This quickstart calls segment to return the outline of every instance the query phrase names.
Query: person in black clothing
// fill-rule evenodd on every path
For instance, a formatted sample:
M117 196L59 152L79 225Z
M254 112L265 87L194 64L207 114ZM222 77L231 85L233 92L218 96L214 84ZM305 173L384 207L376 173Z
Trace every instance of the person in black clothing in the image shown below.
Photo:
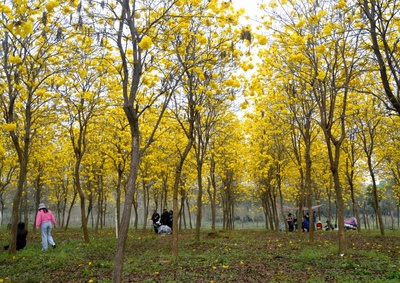
M173 212L171 209L169 212L168 224L167 224L172 230L173 222Z
M334 230L334 226L329 222L331 221L326 221L326 223L325 230L328 231L330 230Z
M152 216L152 218L151 218L153 222L154 232L157 234L158 233L158 229L159 225L160 215L156 212L158 211L154 210Z
M16 250L20 250L24 248L25 247L27 243L26 239L28 232L25 228L25 223L23 222L19 222L17 228L18 228L17 232L16 249ZM8 250L9 246L9 245L5 246L4 245L4 250Z
M289 213L287 219L288 228L289 232L292 232L294 230L293 217L291 213Z
M169 213L167 209L164 209L162 214L161 217L161 221L160 219L161 225L168 225L169 221Z

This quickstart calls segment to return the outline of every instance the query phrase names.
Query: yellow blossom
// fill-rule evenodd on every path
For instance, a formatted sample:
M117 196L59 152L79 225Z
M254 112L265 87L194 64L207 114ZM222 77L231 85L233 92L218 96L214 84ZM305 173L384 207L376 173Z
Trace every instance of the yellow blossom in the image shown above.
M16 129L16 124L14 123L8 123L10 124L6 124L2 125L2 128L6 131L15 131Z
M22 62L22 61L21 57L17 56L9 56L9 61L14 64L18 64L18 63Z
M53 11L59 4L59 2L57 1L49 1L45 6L47 10L49 13L53 12Z
M267 44L268 40L266 36L261 36L258 41L260 45L264 45Z
M143 38L139 44L139 47L144 50L145 50L149 49L152 45L153 43L150 37L147 36L143 37Z
M5 14L12 13L12 9L6 5L1 3L0 4L0 12L5 13Z

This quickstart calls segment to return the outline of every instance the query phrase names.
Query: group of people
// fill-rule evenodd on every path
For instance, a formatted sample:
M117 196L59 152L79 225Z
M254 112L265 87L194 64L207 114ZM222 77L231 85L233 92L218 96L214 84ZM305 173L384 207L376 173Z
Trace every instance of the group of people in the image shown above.
M56 226L56 221L52 211L46 208L45 204L41 203L38 208L38 211L36 217L36 228L41 230L42 246L42 250L48 250L49 245L54 248L56 248L56 245L52 236L52 228ZM16 246L16 250L20 250L24 248L27 244L27 238L28 232L25 227L25 222L19 222L17 228ZM4 246L4 250L9 250L9 245Z
M163 212L160 217L160 215L155 209L153 212L151 219L153 223L154 231L156 234L159 233L159 228L164 225L169 227L171 230L172 232L173 222L173 212L172 210L168 211L167 209L164 209Z
M291 232L298 229L297 219L294 219L292 214L290 213L289 213L286 220L287 222L289 232ZM304 232L309 232L310 230L310 225L309 216L307 212L304 216L303 214L303 220L301 224L301 230ZM317 216L315 211L313 211L313 219L314 229L321 230L322 230L322 223L318 221L317 223ZM335 229L328 219L324 228L326 231L333 230Z

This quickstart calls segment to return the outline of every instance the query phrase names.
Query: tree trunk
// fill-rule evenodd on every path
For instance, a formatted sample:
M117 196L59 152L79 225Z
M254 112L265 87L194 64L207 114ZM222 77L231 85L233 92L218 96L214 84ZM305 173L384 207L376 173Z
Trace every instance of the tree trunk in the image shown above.
M211 216L212 219L211 224L211 231L215 231L216 229L216 188L214 187L213 180L212 182L213 177L209 178L208 177L207 192L210 200Z
M75 189L72 201L70 206L68 210L68 213L66 222L64 231L67 231L71 215L73 207L75 203L77 195L77 191Z
M24 160L20 162L20 170L17 188L13 201L11 221L11 231L9 247L8 252L10 256L15 256L16 254L16 245L17 231L17 227L19 220L19 212L21 199L25 181L27 172L27 162L28 161Z
M338 213L337 211L338 219L338 229L339 247L339 252L340 256L345 254L347 249L347 245L345 236L344 217L344 202L342 194L342 189L340 183L339 174L338 169L337 171L336 168L332 170L334 181L334 186L336 194L337 207Z
M138 204L136 200L136 197L134 197L133 207L134 211L134 228L136 232L138 229L138 218L139 220L138 213ZM137 192L135 188L135 190L134 194L135 196Z
M118 237L117 247L115 261L112 278L113 283L120 283L122 280L122 274L124 261L126 241L128 236L132 207L134 199L135 193L135 189L139 165L139 150L140 146L139 137L139 131L137 121L135 118L135 122L130 121L131 128L132 142L132 148L130 166L127 189L124 206ZM124 109L129 120L133 119L129 111L131 108L126 109L124 105ZM136 118L136 115L132 116Z
M198 185L197 204L197 212L196 219L195 236L195 240L196 242L200 242L200 232L202 220L202 201L203 193L202 174L202 164L201 162L197 162L197 181Z
M144 232L147 228L147 222L149 210L148 208L149 204L149 200L148 195L147 185L145 181L143 179L142 183L143 193L143 224L142 228Z
M368 220L368 216L366 215L365 206L366 208L366 203L364 202L363 208L362 213L363 211L363 216L364 226L366 230L368 228L369 231L369 223L367 226Z
M80 172L81 156L76 152L75 170L74 174L75 178L75 186L80 198L81 219L82 229L84 237L85 243L88 244L90 243L90 240L88 232L86 215L85 208L85 195L81 187L80 178Z
M192 220L191 212L190 211L190 206L189 199L190 198L186 197L186 203L188 215L190 229L193 229Z
M383 220L379 203L377 188L375 177L372 166L372 161L370 156L368 156L368 166L370 171L370 175L372 179L373 191L374 202L376 211L377 222L377 226L379 223L379 227L381 235L382 236L386 235L385 234L384 228L385 226L383 222Z
M304 135L305 151L305 184L307 199L307 203L309 215L309 243L314 244L314 228L316 224L314 221L314 217L312 207L312 201L311 178L312 163L311 154L311 144L310 129L311 125L310 120L311 118L307 116Z
M118 171L118 180L116 190L116 218L117 216L116 222L117 228L116 226L117 232L119 235L120 227L120 221L121 205L121 201L122 177L122 172Z
M361 231L361 228L359 214L354 192L354 185L352 181L350 185L351 196L353 212L353 214L356 218L357 222L357 230L360 235Z
M180 196L181 194L179 205L179 210L178 217L179 221L178 228L180 232L182 229L182 222L184 222L185 224L185 228L186 230L185 214L184 195L183 197L182 190Z

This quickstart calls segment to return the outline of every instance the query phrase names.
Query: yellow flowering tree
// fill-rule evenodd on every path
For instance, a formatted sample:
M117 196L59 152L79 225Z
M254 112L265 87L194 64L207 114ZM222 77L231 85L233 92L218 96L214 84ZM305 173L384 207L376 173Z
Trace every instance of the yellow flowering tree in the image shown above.
M241 40L241 33L238 27L238 20L244 11L236 11L230 3L221 1L204 2L200 1L181 1L175 12L187 16L174 18L173 37L168 46L174 51L171 60L179 69L182 74L182 86L179 91L173 111L187 138L186 146L175 171L180 173L184 162L191 149L196 160L197 178L197 206L195 239L199 242L202 217L203 195L204 187L203 183L204 175L203 169L208 152L218 120L223 119L224 113L229 112L229 107L241 86L241 77L234 72L239 61L243 54L238 47ZM177 200L180 175L176 175L174 189L174 210L178 209ZM174 244L177 249L177 243L175 239Z
M284 53L288 58L286 65L296 70L295 82L300 83L300 88L295 86L294 91L304 93L304 99L311 98L315 115L309 116L317 122L320 127L325 145L330 168L332 175L338 211L339 230L338 234L339 242L339 253L344 254L346 250L346 244L344 226L344 209L346 197L341 186L341 175L339 170L342 144L347 135L347 121L346 117L350 96L355 85L361 85L360 75L366 63L359 54L361 44L360 33L354 27L355 16L353 12L344 1L328 3L300 1L295 3L282 0L280 8L276 10L277 2L271 2L271 17L265 20L264 24L274 30L274 37L278 43L276 48L273 44L271 50L279 52L279 46L288 46ZM274 68L278 72L285 72L287 68ZM308 100L292 101L297 105ZM300 122L305 126L307 120ZM291 80L285 85L290 86Z
M366 31L370 36L370 41L366 49L374 54L376 67L372 69L380 79L381 83L380 87L377 87L371 92L385 102L386 106L399 115L400 115L400 86L399 67L398 63L399 59L398 53L399 43L397 39L399 35L398 21L397 16L400 11L400 6L398 2L393 0L364 0L359 2L360 11L364 17L360 17L357 21L357 26Z
M53 74L57 72L60 61L60 54L61 50L57 48L57 43L61 39L57 32L62 25L58 18L64 15L61 11L62 7L69 6L71 1L52 1L42 5L41 1L3 1L0 5L1 17L0 22L2 43L1 48L2 57L1 64L1 101L3 117L3 123L10 125L8 133L15 149L15 157L19 162L18 181L14 195L12 217L12 232L10 238L10 244L9 255L15 255L17 226L19 215L20 203L27 175L32 140L37 138L36 132L42 125L36 121L46 115L51 108L46 105L52 97L52 93L48 91L47 86L51 84L50 79Z
M96 133L96 126L94 125L94 120L105 114L105 110L109 104L107 97L108 92L114 79L113 73L107 57L108 50L104 48L100 50L95 39L85 34L78 34L79 41L73 39L69 40L70 49L75 50L69 56L68 60L70 64L69 72L65 72L58 75L55 87L59 95L58 102L61 106L60 111L66 121L60 126L65 128L65 132L69 136L75 159L74 173L75 187L79 195L82 226L84 237L86 243L90 242L87 226L86 200L93 201L92 188L87 187L90 183L84 181L93 179L92 162L93 156L89 156L85 161L85 156L93 147L97 153L102 142ZM81 174L86 174L85 178L81 177ZM107 46L105 40L102 44Z

